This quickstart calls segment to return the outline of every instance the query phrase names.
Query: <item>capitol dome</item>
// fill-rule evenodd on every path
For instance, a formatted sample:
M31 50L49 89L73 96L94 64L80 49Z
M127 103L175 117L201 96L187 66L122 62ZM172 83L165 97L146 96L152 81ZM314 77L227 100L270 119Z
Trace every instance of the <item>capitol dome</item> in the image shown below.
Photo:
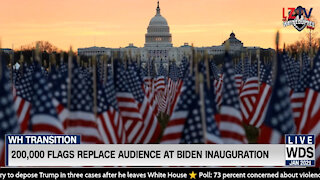
M162 16L161 16L160 12L158 15L158 12L156 16L155 16L150 20L149 27L152 26L168 26L167 20Z
M230 35L229 39L228 39L225 41L224 41L222 45L225 45L227 41L230 43L230 46L243 46L243 43L239 40L237 39L234 32L233 31Z
M169 27L166 19L161 15L160 10L159 2L158 0L158 5L156 11L156 15L151 19L147 30L147 34L145 36L145 47L172 47L172 36L171 36Z

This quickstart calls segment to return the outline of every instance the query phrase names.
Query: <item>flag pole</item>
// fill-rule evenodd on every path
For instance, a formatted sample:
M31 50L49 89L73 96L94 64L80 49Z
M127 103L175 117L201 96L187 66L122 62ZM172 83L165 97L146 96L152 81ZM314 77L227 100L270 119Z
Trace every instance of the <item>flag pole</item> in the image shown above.
M128 56L126 52L124 52L124 59L123 57L124 61L125 69L129 68L128 67Z
M196 57L195 49L192 43L192 51L191 55L190 68L190 72L192 75L193 71L193 64L195 61L195 57L196 59L195 55Z
M55 55L53 54L51 54L49 60L50 58L49 66L49 70L51 73L52 69L52 65L55 65L56 63Z
M80 63L81 59L79 55L75 56L77 57L76 60L77 58L77 63L80 67Z
M261 63L260 60L260 48L259 50L258 48L257 52L256 56L257 54L258 68L258 90L260 90L260 75L261 77L260 68Z
M35 57L34 58L35 62L38 62L40 65L41 67L40 58L40 51L39 42L37 42L36 45L35 53Z
M141 58L140 60L141 56L140 53L138 53L137 58L138 67L140 68L141 64Z
M155 85L154 81L155 71L156 71L155 58L152 64L152 67L154 71L152 72L151 85L151 92L154 92L154 83ZM174 60L175 62L175 59Z
M89 70L91 70L92 64L92 58L89 58L88 61L88 66Z
M61 51L60 56L60 62L59 66L61 66L63 64L64 58L64 53L65 52Z
M12 85L13 83L13 70L14 56L14 46L12 43L12 46L13 54L10 54L10 63L11 67L10 68L10 77Z
M199 62L201 58L201 54L200 53L196 53L195 65L194 66L195 70L194 68L195 74L195 80L196 90L196 94L199 94L199 73L198 62Z
M2 78L2 62L3 64L2 59L2 42L0 37L0 81Z
M133 62L132 61L132 52L133 51L129 50L129 63Z
M92 59L92 64L93 80L93 111L95 119L96 121L97 113L97 81L96 66L97 65L96 60L96 56L93 56Z
M205 55L204 56L205 60L206 72L206 78L207 88L210 90L211 89L210 78L209 64L208 53L209 52L205 51Z
M108 74L108 57L106 54L104 57L103 55L103 60L104 74L104 80L103 84L105 85L107 80Z
M309 55L311 59L311 64L310 62L311 68L312 69L314 65L313 51L313 48L310 48Z
M119 60L117 59L118 57L118 53L116 50L113 54L113 58L111 59L112 67L112 73L114 77L114 60Z
M24 61L24 57L22 53L21 53L19 62L20 62L21 65L20 66L19 71L21 67L22 70L20 71L23 75Z
M72 77L72 55L73 57L72 52L72 47L70 47L68 59L68 106L67 106L70 111L71 105L71 93Z
M112 55L111 60L111 67L112 73L112 77L114 77L114 57Z
M244 72L244 57L245 55L243 51L241 54L242 68L241 66L242 70L242 75Z
M204 96L204 85L203 78L204 80L203 74L200 74L199 77L200 94L201 110L200 108L201 112L202 125L203 137L203 141L205 145L206 143L207 137L207 133L206 128L207 130L206 123L206 118Z
M276 47L276 52L274 64L273 71L274 69L273 78L273 83L275 79L278 72L277 71L277 66L279 65L278 62L279 58L278 60L279 47L279 43L280 35L279 30L278 32L277 30L275 43Z
M298 51L299 55L299 60L300 70L299 68L300 71L300 75L302 73L303 67L302 54L303 49L299 49Z

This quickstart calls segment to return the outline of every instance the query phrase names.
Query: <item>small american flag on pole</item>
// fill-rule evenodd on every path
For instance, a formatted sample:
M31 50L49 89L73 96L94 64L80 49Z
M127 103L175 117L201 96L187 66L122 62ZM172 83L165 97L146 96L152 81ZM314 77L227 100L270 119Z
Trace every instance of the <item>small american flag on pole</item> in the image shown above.
M320 111L320 59L320 50L319 50L314 60L314 65L313 69L311 73L310 81L308 86L309 86L306 91L306 96L304 101L303 110L301 118L300 128L302 133L310 134L314 134L316 137L316 166L319 167L320 165Z
M254 64L256 65L250 67L249 74L241 90L240 95L240 104L242 116L244 121L247 122L250 116L253 111L253 107L256 101L259 90L259 83L257 69L258 71L257 64Z
M220 134L221 132L221 137L224 143L234 144L238 144L247 143L247 141L242 119L240 108L240 104L234 76L235 78L234 70L232 67L231 58L227 52L225 55L225 61L223 69L224 76L223 77L222 101L220 112L221 114L221 120L219 124Z
M77 134L81 136L82 143L95 144L102 142L101 137L97 125L97 121L94 113L92 112L93 108L93 103L92 80L87 82L83 78L78 67L76 62L73 62L72 72L71 89L71 104L68 116L64 122L65 133L70 134Z
M16 113L13 104L13 99L11 85L9 82L9 73L7 69L1 60L1 56L0 58L0 86L3 88L0 88L0 166L4 166L5 156L5 134L12 134L19 133L19 127L18 122L16 117Z
M14 98L14 106L17 113L18 121L20 127L20 131L21 133L25 133L28 129L29 122L30 118L31 103L33 90L32 89L32 72L31 67L28 67L24 68L23 73L21 76L21 78L17 79L16 85L15 87L16 91L16 95Z
M278 58L275 83L274 84L274 88L271 95L270 102L268 106L265 120L260 132L259 141L260 143L271 144L279 144L284 142L284 134L292 134L296 133L296 127L294 122L291 104L290 97L290 90L288 86L286 77L283 66L284 66L283 61L280 55L278 54Z
M38 67L35 71L33 75L33 81L32 85L33 89L32 99L31 118L30 123L32 128L31 129L32 133L43 134L63 134L63 127L62 123L58 118L57 112L53 104L52 99L53 97L51 89L50 89L47 81Z
M199 95L196 94L195 87L195 78L193 75L189 75L184 84L181 96L180 96L176 107L165 130L162 138L161 143L166 144L180 144L211 143L222 143L218 127L214 118L214 113L213 106L214 99L210 99L208 95L208 90L204 91L204 105L205 119L202 119L201 112L201 104Z
M98 84L98 94L97 98L98 104L98 126L102 139L105 144L123 144L127 143L127 138L125 130L124 123L119 111L118 105L116 99L116 93L113 78L111 73L109 73L107 77L107 82L105 86L103 86Z

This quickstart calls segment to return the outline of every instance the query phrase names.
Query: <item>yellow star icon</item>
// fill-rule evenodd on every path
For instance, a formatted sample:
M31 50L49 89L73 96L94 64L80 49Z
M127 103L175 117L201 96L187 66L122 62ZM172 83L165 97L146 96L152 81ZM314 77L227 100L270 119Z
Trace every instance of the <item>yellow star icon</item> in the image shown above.
M193 173L195 172L193 170L192 173L189 173L190 177L190 179L196 179L196 177L197 173Z

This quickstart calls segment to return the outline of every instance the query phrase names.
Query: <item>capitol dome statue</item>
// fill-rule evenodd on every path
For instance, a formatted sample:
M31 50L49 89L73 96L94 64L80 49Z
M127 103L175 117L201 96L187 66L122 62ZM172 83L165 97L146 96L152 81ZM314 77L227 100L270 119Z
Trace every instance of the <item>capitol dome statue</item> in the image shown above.
M147 34L145 36L145 47L172 47L172 37L170 33L169 27L166 19L162 16L161 17L159 2L158 0L158 5L156 11L156 15L151 19L147 30Z

